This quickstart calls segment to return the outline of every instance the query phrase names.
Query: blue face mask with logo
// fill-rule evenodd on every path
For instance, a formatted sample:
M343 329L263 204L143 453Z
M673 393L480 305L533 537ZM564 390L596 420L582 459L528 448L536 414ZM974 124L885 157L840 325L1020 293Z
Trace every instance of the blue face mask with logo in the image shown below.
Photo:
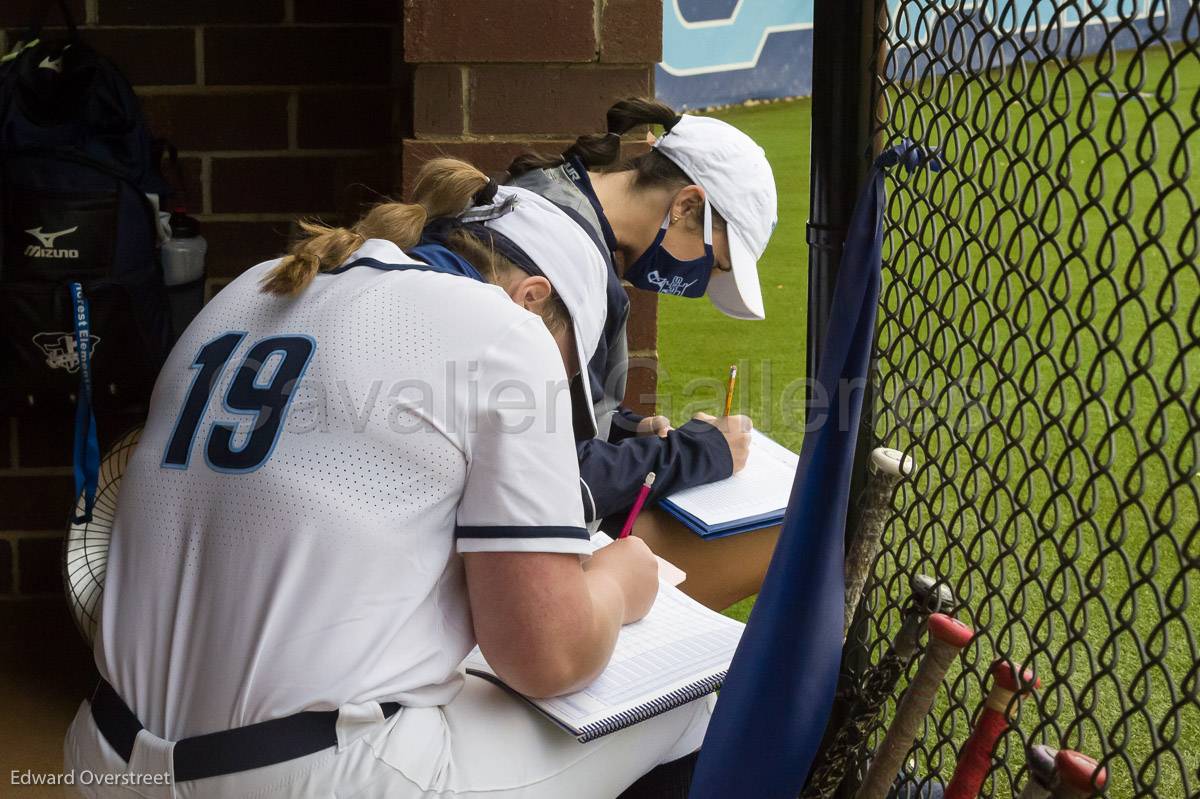
M702 297L705 293L714 262L711 207L705 199L703 233L705 254L697 259L683 260L674 257L662 244L670 222L670 209L652 245L626 270L623 277L637 288L660 293L691 298Z

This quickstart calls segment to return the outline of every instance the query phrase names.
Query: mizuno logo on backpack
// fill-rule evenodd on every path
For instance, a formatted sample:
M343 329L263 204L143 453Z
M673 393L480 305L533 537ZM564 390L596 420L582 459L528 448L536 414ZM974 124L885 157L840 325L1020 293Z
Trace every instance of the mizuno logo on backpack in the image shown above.
M55 232L43 232L42 226L24 231L35 238L41 246L32 244L27 246L24 251L24 256L37 258L79 259L79 250L70 248L55 248L56 239L79 230L77 226Z
M102 424L144 412L156 375L169 349L171 305L163 282L158 247L160 235L159 208L168 189L159 171L158 156L135 93L119 69L66 25L68 37L41 37L39 31L27 31L15 56L0 62L0 418L11 415L35 419L40 428L88 419L88 424L76 424L77 473L89 470L92 415ZM71 289L77 284L86 303L89 351L82 354L77 346L79 306ZM101 388L91 396L82 389L86 382ZM25 6L67 5L35 0Z

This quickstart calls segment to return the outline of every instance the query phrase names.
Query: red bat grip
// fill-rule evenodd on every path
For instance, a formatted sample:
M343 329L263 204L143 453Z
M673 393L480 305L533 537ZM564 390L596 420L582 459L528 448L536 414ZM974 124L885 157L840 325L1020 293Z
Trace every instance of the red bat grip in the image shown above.
M1095 759L1081 753L1070 750L1063 750L1057 753L1055 763L1059 779L1059 785L1055 795L1064 799L1085 799L1106 786L1108 778L1107 770L1099 765Z
M903 764L905 756L919 733L920 725L932 706L934 699L950 665L961 649L971 640L973 633L969 627L942 614L933 614L930 618L930 635L928 647L921 661L917 672L899 704L893 722L871 761L867 774L855 799L884 799Z
M976 799L990 770L992 752L1000 738L1009 726L1008 714L1014 695L1026 692L1038 684L1031 671L1024 671L1024 683L1019 679L1012 664L1002 659L996 661L991 669L995 682L985 701L985 706L971 735L962 750L953 776L944 793L945 799Z
M1007 728L1008 722L1003 713L987 708L982 713L960 756L952 779L944 793L945 799L976 799L991 766L991 753L998 740Z

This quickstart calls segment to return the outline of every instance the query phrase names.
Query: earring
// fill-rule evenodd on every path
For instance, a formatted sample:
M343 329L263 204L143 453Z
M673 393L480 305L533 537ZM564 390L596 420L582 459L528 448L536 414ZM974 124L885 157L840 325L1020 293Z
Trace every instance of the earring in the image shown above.
M680 217L676 215L672 215L671 218L671 223L673 224L679 221Z

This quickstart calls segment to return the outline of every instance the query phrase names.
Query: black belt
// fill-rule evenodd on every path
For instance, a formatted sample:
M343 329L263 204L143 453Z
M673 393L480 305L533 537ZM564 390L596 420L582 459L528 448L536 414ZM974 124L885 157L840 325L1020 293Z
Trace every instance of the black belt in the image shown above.
M173 772L175 781L180 782L233 773L276 764L317 752L337 745L336 723L340 712L332 711L304 711L293 715L223 731L183 739L175 743L173 751ZM144 727L108 682L101 680L91 700L91 711L97 727L111 746L127 763L130 759L137 735ZM399 702L379 703L386 719L400 710Z

